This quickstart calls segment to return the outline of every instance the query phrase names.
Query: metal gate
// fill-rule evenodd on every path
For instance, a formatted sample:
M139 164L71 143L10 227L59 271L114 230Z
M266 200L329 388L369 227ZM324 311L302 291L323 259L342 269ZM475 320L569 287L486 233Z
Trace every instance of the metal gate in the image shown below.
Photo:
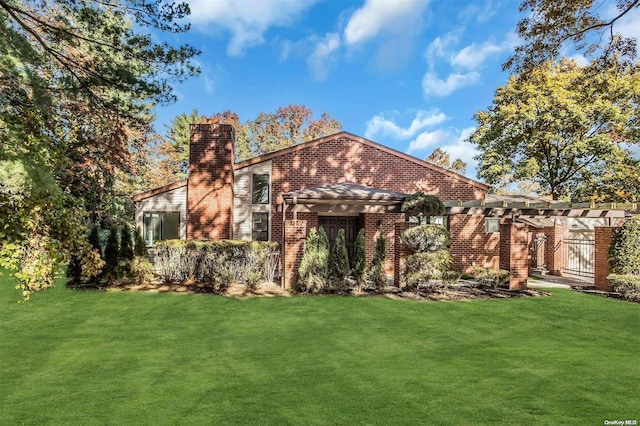
M530 252L530 263L531 271L535 273L545 273L547 270L547 266L545 256L547 236L543 234L535 234L531 239L529 248Z
M566 265L563 269L563 273L592 278L594 277L594 265L595 243L595 239L587 239L569 238L563 240L563 248L565 249L566 257Z

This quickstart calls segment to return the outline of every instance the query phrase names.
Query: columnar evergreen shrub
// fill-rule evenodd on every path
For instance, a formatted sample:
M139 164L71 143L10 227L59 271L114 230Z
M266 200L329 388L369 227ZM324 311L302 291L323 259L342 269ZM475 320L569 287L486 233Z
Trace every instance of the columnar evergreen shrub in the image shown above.
M354 254L352 262L353 262L353 276L359 286L361 287L365 284L366 278L366 262L365 239L365 233L364 229L360 229L356 238Z
M331 279L334 285L339 289L343 290L346 288L347 280L349 273L349 262L345 239L345 231L341 228L338 232L335 243L331 251L329 265Z
M318 291L323 289L327 286L328 270L328 262L329 254L327 237L323 227L317 229L314 227L309 230L308 238L305 242L303 255L299 269L299 278L295 288L299 291Z
M98 226L94 225L91 229L90 234L89 232L88 240L90 244L93 248L97 250L101 257L102 255L103 257L103 250L102 245L100 239L100 231Z
M120 256L119 251L118 232L115 226L111 228L105 249L104 256L105 266L105 270L107 274L112 275L118 265Z
M381 291L387 286L387 280L385 271L386 255L386 235L381 231L376 241L375 251L369 269L369 278L377 291Z
M128 224L124 224L121 231L120 246L120 257L122 260L129 261L133 260L134 256L134 244L131 233L130 228Z
M136 229L135 234L134 254L138 257L148 257L148 252L145 241L144 240L142 236L142 235L138 229Z

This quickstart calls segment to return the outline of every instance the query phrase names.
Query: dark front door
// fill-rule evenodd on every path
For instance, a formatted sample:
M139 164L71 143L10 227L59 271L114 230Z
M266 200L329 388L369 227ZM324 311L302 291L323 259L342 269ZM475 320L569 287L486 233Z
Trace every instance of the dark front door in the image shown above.
M331 246L333 247L339 229L345 229L345 241L350 262L353 257L355 246L355 242L358 229L357 230L358 217L345 217L339 216L335 217L321 216L319 218L319 226L322 226L327 234Z

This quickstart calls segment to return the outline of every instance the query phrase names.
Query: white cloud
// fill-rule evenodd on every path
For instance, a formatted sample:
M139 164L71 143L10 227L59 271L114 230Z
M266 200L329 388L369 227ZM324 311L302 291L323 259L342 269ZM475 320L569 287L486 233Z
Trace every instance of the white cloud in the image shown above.
M226 0L189 0L191 11L190 19L196 27L203 28L213 24L223 28L231 32L232 36L227 48L227 54L234 56L242 55L246 48L264 43L264 34L271 26L286 26L292 24L302 13L313 5L316 0L299 1L279 0L244 1Z
M420 131L430 126L436 125L444 122L447 118L445 114L437 111L433 111L419 110L407 129L399 126L391 120L386 118L382 113L375 116L368 121L365 133L365 137L372 140L374 137L384 135L392 137L396 139L407 139L412 137Z
M513 48L511 40L507 40L502 43L498 44L488 41L480 45L473 43L465 47L452 57L450 64L453 66L469 70L475 70L481 67L488 58Z
M447 130L439 129L434 131L428 132L424 132L420 134L413 140L409 143L408 152L409 153L416 151L425 150L428 148L432 147L434 148L445 144L451 140L451 135Z
M613 29L615 33L620 33L623 37L635 38L640 42L640 8L636 7L619 19L614 25ZM612 4L606 14L609 19L619 15L620 11Z
M308 65L315 79L321 81L326 79L328 75L329 69L333 64L335 60L335 54L340 46L340 38L338 34L334 33L328 33L326 36L318 41L313 51L307 60Z
M442 36L436 37L428 46L425 54L429 68L434 69L436 64L440 58L447 58L448 61L452 55L452 46L456 45L463 30L463 27L461 29L447 33Z
M366 0L364 5L352 14L344 30L344 38L347 45L354 45L366 42L385 32L395 34L411 34L418 30L421 25L423 13L430 0L398 0L394 1L384 0Z
M479 80L480 76L479 72L461 73L450 73L446 80L439 78L435 73L427 72L423 78L422 85L424 96L446 96L460 88L474 84Z

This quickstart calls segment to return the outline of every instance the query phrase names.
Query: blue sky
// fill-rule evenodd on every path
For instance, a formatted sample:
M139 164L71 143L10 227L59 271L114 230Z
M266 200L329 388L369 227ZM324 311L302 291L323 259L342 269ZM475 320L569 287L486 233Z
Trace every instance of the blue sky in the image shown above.
M454 158L460 157L469 163L467 175L475 178L474 147L463 141L474 128L473 114L490 106L496 88L506 82L507 74L500 68L518 41L513 30L521 16L518 10L519 0L190 0L192 29L186 34L172 35L174 43L189 43L203 52L197 60L202 69L201 75L175 87L178 103L157 108L156 129L163 134L165 127L177 114L198 109L200 114L209 115L226 110L236 111L242 121L289 104L303 104L312 109L316 118L324 110L343 124L343 129L420 158L427 156L437 147L443 148ZM619 29L628 30L632 26L630 22L622 22Z

